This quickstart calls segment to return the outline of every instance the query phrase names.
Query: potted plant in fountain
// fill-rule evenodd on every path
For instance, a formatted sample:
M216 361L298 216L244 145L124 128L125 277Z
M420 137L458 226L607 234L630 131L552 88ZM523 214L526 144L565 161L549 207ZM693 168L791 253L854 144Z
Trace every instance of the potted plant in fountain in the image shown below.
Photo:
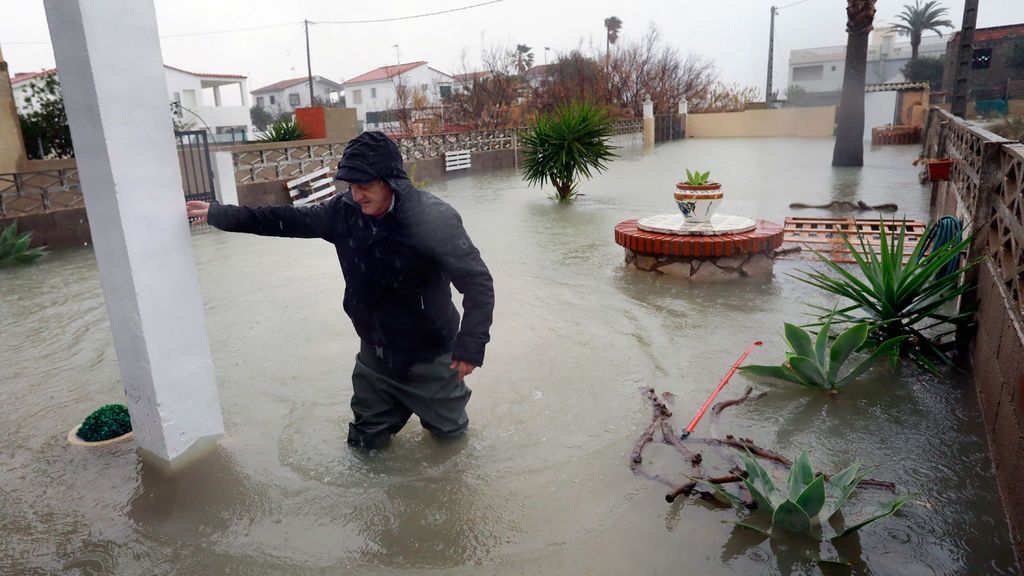
M686 169L687 181L676 184L676 189L674 195L677 205L683 216L685 223L704 223L710 221L717 209L723 197L720 183L709 181L710 172L691 171Z
M67 438L68 442L74 445L85 446L101 446L129 440L133 435L130 417L126 406L122 404L107 404L94 411L85 418L82 423L69 432Z

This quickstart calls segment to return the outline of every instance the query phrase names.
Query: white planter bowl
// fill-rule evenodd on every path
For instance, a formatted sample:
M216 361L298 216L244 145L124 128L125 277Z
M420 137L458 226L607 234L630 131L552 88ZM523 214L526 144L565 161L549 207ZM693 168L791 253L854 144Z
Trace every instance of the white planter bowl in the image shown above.
M697 223L709 222L721 203L724 194L721 190L721 185L717 183L701 186L692 186L680 183L676 185L674 196L678 207L686 222Z

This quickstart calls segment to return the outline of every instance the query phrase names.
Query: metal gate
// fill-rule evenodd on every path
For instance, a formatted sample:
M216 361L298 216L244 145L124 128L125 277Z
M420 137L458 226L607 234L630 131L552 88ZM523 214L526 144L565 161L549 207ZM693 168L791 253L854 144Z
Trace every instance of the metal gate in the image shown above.
M655 115L655 143L673 140L684 138L683 116L676 114Z
M180 168L181 172L184 196L186 200L199 200L211 202L215 199L215 182L212 166L212 157L210 151L207 132L202 130L175 131Z

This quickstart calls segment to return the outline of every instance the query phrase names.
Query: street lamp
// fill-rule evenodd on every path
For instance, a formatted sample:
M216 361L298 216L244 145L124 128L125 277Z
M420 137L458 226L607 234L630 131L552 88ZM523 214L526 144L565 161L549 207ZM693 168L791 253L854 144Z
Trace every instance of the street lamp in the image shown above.
M547 63L547 54L549 50L550 52L550 47L544 47L544 60L545 66Z

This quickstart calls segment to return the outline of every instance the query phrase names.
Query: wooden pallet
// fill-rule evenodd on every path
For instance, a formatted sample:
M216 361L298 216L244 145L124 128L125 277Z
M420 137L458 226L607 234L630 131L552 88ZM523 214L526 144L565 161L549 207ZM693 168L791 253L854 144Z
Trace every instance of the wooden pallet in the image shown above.
M860 243L858 236L878 252L881 242L882 225L890 237L898 232L901 224L905 224L906 228L904 243L904 260L908 259L924 234L926 226L924 222L913 220L901 220L891 219L882 221L875 219L786 217L784 225L783 244L779 251L783 257L791 257L803 259L817 259L811 250L815 250L829 257L835 262L850 263L855 262L843 240L844 236L850 238L852 244L859 249Z

